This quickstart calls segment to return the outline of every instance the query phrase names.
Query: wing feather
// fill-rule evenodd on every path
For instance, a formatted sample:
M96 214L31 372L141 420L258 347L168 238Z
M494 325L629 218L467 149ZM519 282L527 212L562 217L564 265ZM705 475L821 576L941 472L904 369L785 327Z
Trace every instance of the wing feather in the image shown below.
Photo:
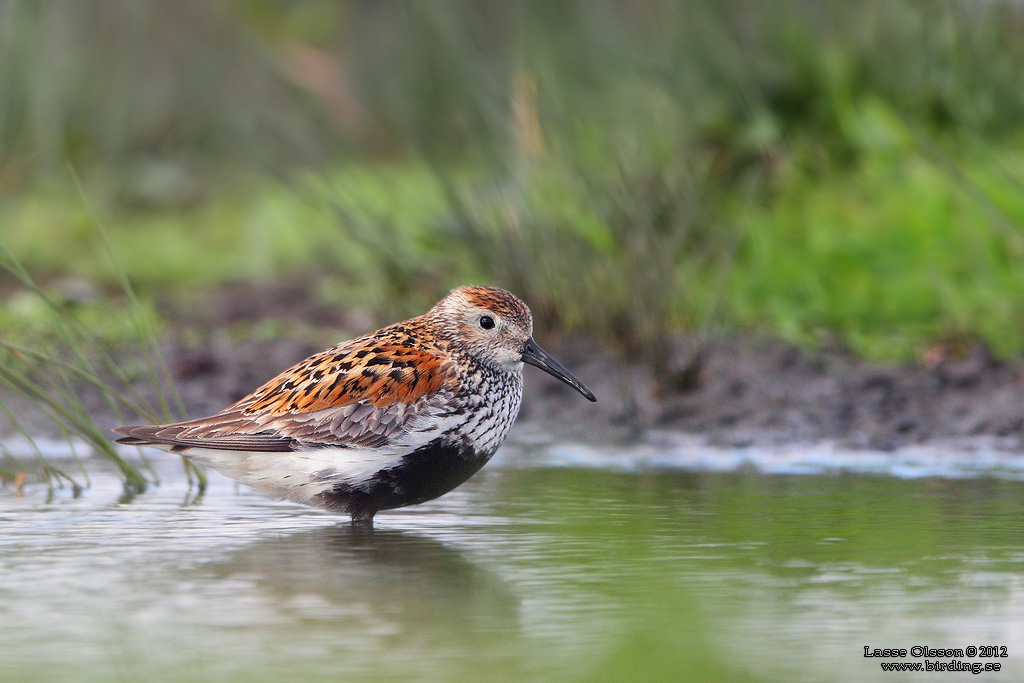
M282 452L295 450L296 440L268 433L239 433L209 438L190 434L188 423L152 426L148 425L117 427L114 431L125 436L116 440L120 444L164 447L175 452L182 452L194 447L253 452Z
M438 349L425 349L422 343L387 327L375 335L354 340L314 355L274 378L249 395L215 416L167 425L118 427L115 431L125 436L118 443L159 446L180 452L192 448L256 452L280 452L322 447L379 448L387 445L406 433L409 419L420 412L434 393L458 387L452 361Z

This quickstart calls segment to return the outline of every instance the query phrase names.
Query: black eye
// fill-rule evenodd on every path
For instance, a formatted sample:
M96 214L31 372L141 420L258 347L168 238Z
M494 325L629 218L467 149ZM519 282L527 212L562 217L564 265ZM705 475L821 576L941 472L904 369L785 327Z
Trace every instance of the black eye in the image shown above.
M480 317L479 323L482 328L488 330L494 328L495 324L494 319L490 316L484 316Z

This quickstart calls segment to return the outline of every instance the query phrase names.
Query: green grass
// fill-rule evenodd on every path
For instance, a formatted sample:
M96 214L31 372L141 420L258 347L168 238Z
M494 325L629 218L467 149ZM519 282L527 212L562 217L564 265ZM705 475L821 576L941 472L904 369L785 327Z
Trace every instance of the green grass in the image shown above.
M24 437L36 457L27 465L0 440L0 481L13 481L18 488L32 474L55 489L69 484L76 497L88 483L88 472L79 459L78 442L115 465L124 479L125 496L135 496L157 480L144 458L139 465L125 458L91 416L82 397L88 393L100 396L118 418L130 414L152 422L167 421L185 413L159 349L149 313L140 303L115 258L113 269L125 301L121 310L114 310L107 304L108 317L130 328L130 335L105 344L90 328L88 317L80 315L90 307L73 310L55 299L37 283L16 256L0 244L0 268L20 285L24 307L0 316L0 322L7 322L0 337L0 409L13 429ZM60 431L79 466L82 480L50 464L37 444L36 435L25 423L26 416L11 408L10 399L16 396ZM124 346L130 338L144 367L140 378L117 364L109 353L110 346ZM206 483L204 471L182 458L189 483L197 482L201 492ZM149 380L160 404L155 408L142 396L135 382ZM110 245L101 223L96 222L96 237L109 251ZM107 332L111 323L105 319L93 326ZM27 329L19 327L18 323L27 323Z
M795 169L783 182L777 198L762 211L737 206L736 217L747 235L732 280L730 307L740 323L760 325L771 331L806 343L837 335L863 355L883 359L912 357L929 343L968 338L981 339L1003 355L1024 351L1024 270L1020 269L1024 246L1024 155L976 150L953 162L909 148L891 156L870 157L854 168L832 171L824 183L819 172L812 175Z

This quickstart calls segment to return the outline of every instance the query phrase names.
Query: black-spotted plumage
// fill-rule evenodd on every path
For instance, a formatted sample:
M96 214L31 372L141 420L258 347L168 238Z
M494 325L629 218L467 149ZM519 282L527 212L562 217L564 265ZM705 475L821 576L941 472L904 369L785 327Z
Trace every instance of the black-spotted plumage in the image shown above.
M595 401L591 391L537 346L532 337L532 314L523 302L504 290L487 287L456 288L426 314L341 344L306 359L215 416L167 425L118 427L119 443L160 448L182 453L256 489L285 498L350 514L354 521L369 521L377 511L423 502L455 488L483 466L504 439L519 410L522 394L522 364L527 361L555 375Z

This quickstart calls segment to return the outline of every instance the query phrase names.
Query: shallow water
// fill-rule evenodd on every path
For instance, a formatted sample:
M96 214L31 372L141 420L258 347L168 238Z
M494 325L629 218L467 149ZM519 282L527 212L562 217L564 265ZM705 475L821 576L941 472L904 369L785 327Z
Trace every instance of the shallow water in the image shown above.
M373 534L355 531L337 517L265 499L215 475L202 501L192 501L178 462L169 456L158 462L164 484L130 501L122 500L120 480L99 462L90 460L91 488L80 498L32 487L21 497L0 489L0 675L1 680L521 680L959 680L971 674L882 674L879 661L925 662L921 658L865 659L862 648L1007 646L1009 657L965 660L1001 663L1002 672L981 674L984 680L1021 680L1024 675L1024 483L1005 478L907 478L858 474L800 475L691 471L631 454L612 468L596 448L539 448L497 461L455 492L426 506L380 514Z

